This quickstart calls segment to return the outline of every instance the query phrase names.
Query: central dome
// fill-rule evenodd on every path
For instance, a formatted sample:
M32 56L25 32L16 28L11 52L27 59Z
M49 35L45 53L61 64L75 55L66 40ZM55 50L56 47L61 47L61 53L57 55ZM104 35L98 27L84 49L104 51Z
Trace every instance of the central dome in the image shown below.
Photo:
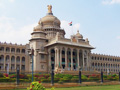
M48 5L48 12L46 16L40 19L40 21L38 23L42 25L44 29L45 28L60 28L60 24L61 24L60 20L56 17L54 16L51 9L52 9L52 6L50 5Z

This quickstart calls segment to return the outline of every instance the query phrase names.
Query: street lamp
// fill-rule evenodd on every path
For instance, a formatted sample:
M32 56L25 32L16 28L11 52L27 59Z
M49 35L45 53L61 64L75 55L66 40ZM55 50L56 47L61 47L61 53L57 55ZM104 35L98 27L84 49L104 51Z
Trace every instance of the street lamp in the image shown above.
M81 77L81 73L82 69L83 68L79 67L79 81L80 85L82 82Z
M28 49L28 51L32 59L32 83L33 81L33 68L34 60L33 62L34 53L34 49L32 48L30 49Z

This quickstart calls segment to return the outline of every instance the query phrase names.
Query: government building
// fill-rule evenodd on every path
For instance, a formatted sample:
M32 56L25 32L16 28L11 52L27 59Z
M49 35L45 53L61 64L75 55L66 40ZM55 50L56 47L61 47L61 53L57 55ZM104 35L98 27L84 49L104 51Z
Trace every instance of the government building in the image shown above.
M105 55L96 54L92 53L91 52L92 49L96 49L91 45L90 44L88 38L83 38L82 34L80 34L79 30L77 31L75 35L70 35L72 36L68 39L69 38L65 38L65 34L66 34L65 30L60 28L61 23L59 19L53 15L52 10L52 6L50 5L48 5L48 11L46 15L38 21L38 25L35 27L34 28L32 33L31 34L31 39L29 40L29 44L24 45L20 45L9 43L3 42L5 43L0 43L0 72L16 72L16 69L20 68L20 72L31 72L32 70L32 60L31 53L33 53L32 50L34 50L33 61L33 66L34 72L39 73L45 72L48 73L52 71L50 70L54 70L57 73L72 72L76 72L80 69L83 71L94 71L99 72L101 71L111 73L117 73L119 72L120 64L120 57Z

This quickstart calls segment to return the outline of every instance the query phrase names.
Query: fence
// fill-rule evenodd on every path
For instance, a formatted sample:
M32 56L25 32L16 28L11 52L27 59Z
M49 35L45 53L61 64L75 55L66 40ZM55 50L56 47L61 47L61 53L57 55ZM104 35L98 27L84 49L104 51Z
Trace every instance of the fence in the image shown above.
M41 81L43 83L52 83L50 84L54 85L54 83L61 83L59 84L66 83L75 83L90 82L99 82L103 83L109 81L120 81L120 71L118 75L116 74L111 75L107 75L102 72L101 73L97 72L91 72L87 71L89 72L83 71L76 71L74 75L72 71L70 75L68 72L66 72L59 74L54 73L54 71L50 72L52 73L44 72L34 72L34 81ZM13 82L13 83L17 82L17 84L22 83L20 82L24 82L28 83L32 82L32 76L31 72L24 72L16 71L18 72L14 72L14 74L0 74L0 82Z

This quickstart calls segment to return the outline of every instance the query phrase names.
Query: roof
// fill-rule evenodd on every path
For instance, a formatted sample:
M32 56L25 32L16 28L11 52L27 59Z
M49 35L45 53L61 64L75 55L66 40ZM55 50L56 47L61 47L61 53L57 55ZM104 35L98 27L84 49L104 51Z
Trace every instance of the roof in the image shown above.
M46 47L57 44L69 45L70 46L82 47L91 49L95 49L95 48L88 44L82 44L73 42L69 42L57 40L53 40L51 41L46 45L44 46Z

